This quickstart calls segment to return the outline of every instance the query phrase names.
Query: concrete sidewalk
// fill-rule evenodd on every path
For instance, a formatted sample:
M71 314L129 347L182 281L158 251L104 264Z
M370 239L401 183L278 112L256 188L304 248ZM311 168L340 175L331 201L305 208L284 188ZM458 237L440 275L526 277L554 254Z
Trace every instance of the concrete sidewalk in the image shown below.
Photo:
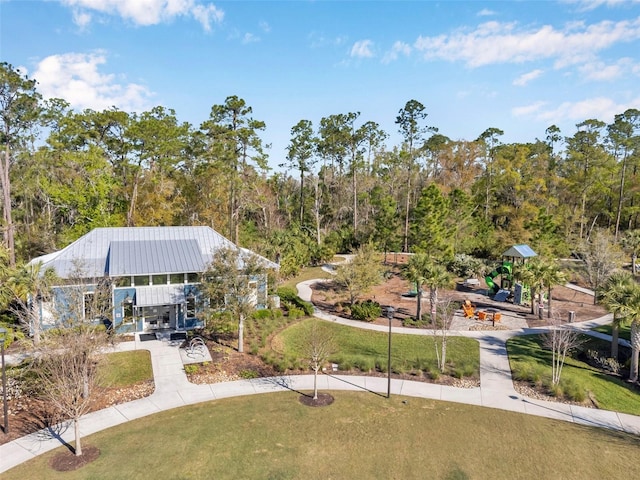
M451 335L465 336L477 339L480 347L480 388L459 388L420 382L391 379L391 394L462 403L545 417L565 421L617 430L640 435L640 417L626 414L533 399L518 394L514 389L505 342L513 336L541 332L548 329L537 328L506 331L471 331L451 332ZM174 408L228 397L287 391L309 391L313 389L313 375L285 376L245 380L207 385L195 385L188 382L178 345L156 340L141 342L137 335L135 341L116 344L117 351L147 349L151 354L155 386L155 392L148 397L94 412L83 417L80 426L83 437L126 422ZM0 473L36 456L73 441L73 425L63 424L53 429L40 431L0 446ZM335 375L321 375L319 379L319 389L327 390L369 391L384 395L387 391L387 378ZM316 310L316 317L353 327L388 332L388 327L343 319ZM596 320L573 324L577 328L591 334L588 329L612 321L609 315ZM419 335L431 335L432 331L395 327L392 332ZM311 298L310 284L316 281L308 281L298 286L300 296L307 300Z

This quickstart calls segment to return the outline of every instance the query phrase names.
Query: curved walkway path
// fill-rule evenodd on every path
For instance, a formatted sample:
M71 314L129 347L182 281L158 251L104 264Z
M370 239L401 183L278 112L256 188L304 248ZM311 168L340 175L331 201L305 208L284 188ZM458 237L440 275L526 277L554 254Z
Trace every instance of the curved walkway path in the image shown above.
M640 435L640 417L626 414L532 399L519 394L514 390L506 349L506 340L512 336L539 332L544 329L523 329L507 331L469 331L451 332L451 335L465 336L477 339L480 346L480 387L466 389L415 381L392 379L391 386L392 394L463 403L535 415L592 426L612 429ZM132 420L182 406L230 397L282 391L308 391L313 389L313 375L300 375L263 378L205 385L196 385L188 382L178 346L162 341L140 342L137 336L135 341L119 343L114 349L118 351L145 349L151 354L155 386L155 392L147 397L111 407L85 415L81 418L80 429L83 437ZM0 446L0 473L66 443L74 442L72 424L66 423L49 429L45 429ZM318 387L323 390L341 390L366 391L387 394L387 378L335 375L321 375ZM388 327L347 320L327 314L316 309L315 316L330 321L355 327L388 332ZM594 326L611 322L610 315L596 320L574 324L575 328L587 331ZM311 299L311 280L298 285L299 295L306 300ZM429 335L429 331L395 327L392 332L421 335Z

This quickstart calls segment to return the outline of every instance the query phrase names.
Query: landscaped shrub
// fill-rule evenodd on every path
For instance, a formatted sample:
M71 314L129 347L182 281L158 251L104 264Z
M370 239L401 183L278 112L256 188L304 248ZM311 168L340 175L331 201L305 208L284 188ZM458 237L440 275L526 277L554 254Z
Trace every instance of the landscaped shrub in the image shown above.
M298 308L294 307L290 307L288 310L288 315L290 319L296 319L304 316L305 315L304 311Z
M543 365L520 362L515 362L512 368L513 379L528 382L530 382L539 386L543 384L545 378L550 376L551 373L549 369Z
M354 367L363 372L370 372L374 370L376 362L373 358L364 356L356 356L353 361Z
M195 374L199 371L199 367L198 364L188 364L184 366L185 373L189 375L191 374Z
M561 378L560 383L562 386L564 397L570 400L578 402L584 402L587 396L585 389L579 384L571 378Z
M279 296L284 307L288 309L292 306L301 309L306 315L310 316L314 313L314 308L312 303L302 300L297 294L296 290L291 287L280 287L277 291L277 295Z
M0 323L0 326L4 327L7 331L6 335L4 340L5 348L8 348L15 340L19 340L24 338L24 333L19 329L12 325L5 323Z
M261 309L254 311L251 315L253 319L260 320L270 318L272 318L274 314L272 310L270 309Z
M244 379L252 379L257 378L259 377L259 373L253 370L247 369L239 372L239 376Z
M447 270L462 278L475 278L482 275L485 269L484 263L481 260L466 254L456 254L452 260L447 265Z
M379 303L371 300L367 300L362 302L357 302L351 305L351 315L354 319L363 321L370 322L381 316L382 312L382 309Z
M605 355L601 355L599 351L590 349L585 352L585 354L589 363L602 369L610 372L616 375L620 374L621 365L616 359L609 357Z
M417 320L413 317L407 317L402 320L403 326L410 327L423 328L427 327L431 325L430 316L429 314L423 314L421 320Z

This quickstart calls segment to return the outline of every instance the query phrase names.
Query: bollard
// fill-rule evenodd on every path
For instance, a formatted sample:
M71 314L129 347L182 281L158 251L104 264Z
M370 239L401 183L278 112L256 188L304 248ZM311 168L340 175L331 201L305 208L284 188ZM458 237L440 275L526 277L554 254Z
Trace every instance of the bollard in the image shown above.
M573 323L575 319L575 311L569 311L568 314L568 323Z
M543 319L544 309L544 304L539 304L538 309L538 315L539 319Z

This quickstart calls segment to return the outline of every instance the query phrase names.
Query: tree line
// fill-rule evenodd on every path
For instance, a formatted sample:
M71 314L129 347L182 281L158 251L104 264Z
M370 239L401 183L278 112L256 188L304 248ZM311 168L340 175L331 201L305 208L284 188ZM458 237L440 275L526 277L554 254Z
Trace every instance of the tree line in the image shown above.
M503 130L491 127L474 140L452 140L428 122L427 107L412 99L399 109L395 122L402 139L398 145L387 145L389 134L356 111L323 117L316 124L305 118L292 127L285 158L275 159L281 170L269 170L268 147L262 138L267 124L255 118L247 101L233 95L211 108L210 116L198 126L179 121L174 109L158 106L138 114L116 109L74 111L65 99L42 99L35 82L5 62L0 65L0 185L2 189L3 240L13 263L61 248L94 228L112 226L209 225L240 245L280 261L283 275L294 274L302 265L318 262L338 251L351 251L370 242L381 251L412 251L445 258L460 253L494 258L510 245L527 242L541 255L567 256L596 229L607 228L617 241L637 232L640 212L640 110L630 109L617 115L611 124L591 118L577 124L575 131L564 134L552 124L541 138L525 143L502 143Z

